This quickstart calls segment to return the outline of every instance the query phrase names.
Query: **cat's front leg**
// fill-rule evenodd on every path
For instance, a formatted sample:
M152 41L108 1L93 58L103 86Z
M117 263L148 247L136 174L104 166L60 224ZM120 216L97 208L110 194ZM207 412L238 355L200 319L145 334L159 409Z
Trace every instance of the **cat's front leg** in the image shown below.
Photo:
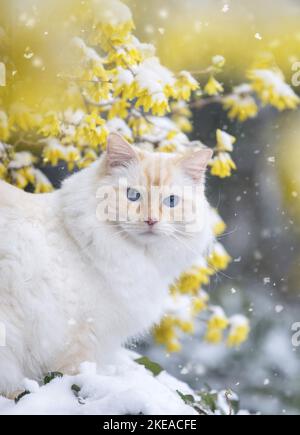
M92 325L85 321L86 322L78 322L71 327L67 341L64 350L59 355L55 363L55 370L66 375L75 375L79 373L81 364L87 361L97 363L97 342Z

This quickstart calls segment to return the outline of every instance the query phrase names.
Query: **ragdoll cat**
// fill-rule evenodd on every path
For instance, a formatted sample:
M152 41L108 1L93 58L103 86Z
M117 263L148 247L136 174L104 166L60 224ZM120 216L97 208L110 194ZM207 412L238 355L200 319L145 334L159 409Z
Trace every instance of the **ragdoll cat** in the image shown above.
M0 323L6 330L6 345L0 348L0 393L9 393L21 388L24 377L40 379L44 373L55 370L74 374L82 361L94 361L100 365L113 358L115 353L128 339L139 337L162 317L168 294L168 287L179 274L207 249L212 239L209 218L209 207L204 193L205 169L213 153L207 149L178 154L151 153L131 146L119 135L113 134L108 138L107 152L89 168L70 177L57 192L41 195L31 195L0 181ZM183 204L187 205L185 214L176 220L175 211L183 208ZM183 187L187 187L187 193L182 193ZM156 193L152 195L153 186Z

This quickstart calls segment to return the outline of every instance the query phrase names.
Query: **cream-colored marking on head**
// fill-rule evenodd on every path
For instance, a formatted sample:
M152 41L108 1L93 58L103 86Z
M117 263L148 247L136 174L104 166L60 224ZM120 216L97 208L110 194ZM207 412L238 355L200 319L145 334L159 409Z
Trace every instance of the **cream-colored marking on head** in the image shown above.
M196 208L196 203L205 202L204 189L204 175L207 164L212 155L212 151L208 149L199 150L182 154L171 154L150 152L144 151L130 145L120 136L116 134L111 134L108 140L106 162L107 173L110 177L110 181L116 188L118 199L118 215L121 215L124 225L130 225L130 230L135 230L143 234L149 230L153 234L160 233L169 234L176 230L176 225L182 225L193 218L192 214ZM139 199L132 202L128 199L128 187L138 192ZM183 193L183 189L199 186L197 195ZM168 198L175 195L179 204L174 207L168 206ZM156 222L155 227L148 228L147 224L150 220ZM189 212L183 211L183 206L189 205Z

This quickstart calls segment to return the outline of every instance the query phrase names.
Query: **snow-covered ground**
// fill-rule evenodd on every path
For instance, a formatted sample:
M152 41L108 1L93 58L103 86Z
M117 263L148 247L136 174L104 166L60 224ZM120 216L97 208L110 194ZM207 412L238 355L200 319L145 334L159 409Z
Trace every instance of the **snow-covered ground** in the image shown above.
M66 376L54 378L50 383L41 386L34 381L24 380L24 389L29 390L30 394L25 395L17 402L0 397L0 414L18 414L67 415L71 414L84 415L136 415L140 414L151 415L196 415L196 411L182 400L177 391L183 394L191 394L192 392L186 384L177 380L164 371L156 376L142 365L138 364L131 359L137 355L126 353L126 357L120 365L108 367L97 374L95 365L90 363L83 363L78 376Z

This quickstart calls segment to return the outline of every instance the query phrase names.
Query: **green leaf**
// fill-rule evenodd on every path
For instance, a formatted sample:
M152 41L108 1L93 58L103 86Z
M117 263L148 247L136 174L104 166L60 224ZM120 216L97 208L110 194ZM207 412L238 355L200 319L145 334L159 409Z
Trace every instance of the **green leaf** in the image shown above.
M81 388L76 384L73 384L71 387L72 392L73 390L74 395L77 399L79 404L81 405L85 405L85 399L82 397L80 395Z
M154 376L158 376L160 373L164 371L164 369L157 363L150 360L150 359L146 357L142 357L137 359L136 358L135 362L141 365L142 365L154 375Z
M205 405L213 412L215 412L217 408L217 403L216 405L217 399L217 394L203 391L199 393L199 394L204 405Z
M24 396L31 394L30 393L30 392L26 390L21 393L14 399L16 405Z
M71 390L75 393L73 394L78 395L78 393L79 393L81 389L78 385L74 384L71 386Z
M44 385L49 384L53 379L58 378L62 378L63 376L63 374L59 372L50 372L45 376L44 381Z
M186 395L182 393L178 390L176 390L177 393L184 402L185 404L189 405L193 405L195 402L195 398L191 395Z

